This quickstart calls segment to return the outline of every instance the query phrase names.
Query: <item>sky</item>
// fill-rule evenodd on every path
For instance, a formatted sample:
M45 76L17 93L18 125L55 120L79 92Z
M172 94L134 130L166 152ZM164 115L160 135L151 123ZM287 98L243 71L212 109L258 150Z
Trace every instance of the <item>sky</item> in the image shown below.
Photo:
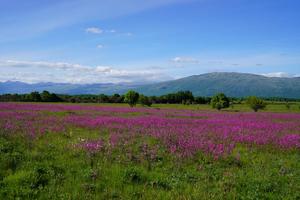
M81 84L92 83L140 83L157 82L175 79L192 75L214 72L237 72L258 74L275 77L295 77L300 75L300 1L296 0L142 0L28 0L24 1L16 0L0 0L0 81L20 81L30 83L44 82L77 83Z

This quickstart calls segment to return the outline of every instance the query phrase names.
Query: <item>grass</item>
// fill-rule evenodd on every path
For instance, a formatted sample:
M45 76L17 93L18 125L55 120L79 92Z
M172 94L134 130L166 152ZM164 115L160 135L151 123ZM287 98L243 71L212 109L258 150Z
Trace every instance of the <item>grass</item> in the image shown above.
M300 103L296 102L290 103L290 108L286 108L286 103L280 102L273 103L268 101L267 106L264 110L260 110L260 112L300 112ZM214 111L216 110L212 109L210 105L206 104L182 105L184 104L155 104L151 107L158 108L166 108L183 109L202 110ZM248 105L244 104L233 104L235 105L228 107L230 108L223 109L223 111L238 112L252 112Z
M267 102L267 107L263 110L258 111L261 112L285 112L300 113L300 102L289 102L290 107L288 109L285 102ZM154 104L150 107L157 109L161 109L165 108L170 109L177 109L194 110L198 110L217 111L208 104L192 104L188 105L180 104ZM251 108L246 104L244 103L240 103L242 104L234 104L234 105L222 110L223 111L236 112L252 112ZM62 104L75 105L89 105L93 106L112 107L128 107L128 104L122 103L86 103L78 104L68 103L64 103ZM142 105L138 104L137 103L136 107L143 107ZM38 104L50 104L48 103L35 103ZM24 105L24 102L20 103Z
M72 149L69 144L76 141L78 137L91 136L85 131L79 130L70 137L62 135L47 134L37 140L32 144L22 144L20 140L1 139L1 198L10 199L18 198L23 199L142 199L262 199L295 199L300 198L300 157L299 152L271 152L264 150L258 150L249 151L243 147L238 147L233 156L225 160L215 161L200 155L195 159L183 162L167 155L159 161L149 171L145 163L130 161L123 159L116 160L99 154L92 158L88 157L84 152ZM240 161L234 158L239 151ZM89 159L94 159L92 167ZM3 166L4 163L10 163L9 166Z
M139 152L137 143L132 147L136 153L135 157L128 157L127 152L120 149L110 153L100 152L91 155L75 146L82 139L95 139L100 134L105 138L108 133L104 130L93 130L74 128L70 132L62 134L49 133L39 136L34 140L26 138L19 134L13 135L7 135L4 130L0 130L0 199L174 199L300 199L300 155L298 150L282 151L270 148L248 148L241 145L235 148L234 152L227 158L216 160L200 153L192 158L178 158L167 153L161 148L157 158L149 163ZM299 106L294 103L288 111L284 104L274 104L268 106L264 112L300 112ZM154 105L153 108L191 109L212 110L208 105ZM246 106L238 104L223 111L251 111ZM148 143L153 144L158 142L150 138ZM63 116L67 113L57 112L56 116ZM125 106L124 104L113 104L113 106ZM112 106L111 104L102 104L99 106Z

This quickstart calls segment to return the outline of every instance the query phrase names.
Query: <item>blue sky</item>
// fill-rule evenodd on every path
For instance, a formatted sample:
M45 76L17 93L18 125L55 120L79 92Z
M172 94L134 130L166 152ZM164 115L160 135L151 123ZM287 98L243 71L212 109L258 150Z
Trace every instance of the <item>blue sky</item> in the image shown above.
M145 0L112 0L108 1L100 0L0 0L0 81L49 82L91 83L118 82L148 82L168 80L192 75L218 71L229 71L262 74L268 76L300 76L300 2L296 0Z

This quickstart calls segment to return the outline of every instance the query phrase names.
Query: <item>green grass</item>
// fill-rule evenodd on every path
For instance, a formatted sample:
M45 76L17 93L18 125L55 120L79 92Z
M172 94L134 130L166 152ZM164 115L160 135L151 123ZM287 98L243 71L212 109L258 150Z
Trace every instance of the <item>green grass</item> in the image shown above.
M267 107L263 110L259 110L259 112L279 112L300 113L300 102L289 102L290 106L288 109L285 102L267 102ZM149 108L161 109L165 108L170 109L185 109L196 110L217 111L210 106L212 105L206 104L192 104L188 105L180 104L151 104L153 105ZM253 112L246 103L242 103L240 104L235 104L226 109L222 109L222 111L237 112ZM93 106L112 107L129 107L129 105L125 103L82 103L77 105L87 105ZM137 104L136 107L144 107L143 105ZM63 103L65 104L72 105L76 105L71 103ZM48 103L35 103L38 104L50 104ZM20 103L24 105L24 102Z
M274 103L268 102L266 108L263 110L258 111L261 112L300 112L300 103L296 102L292 103L290 103L290 107L289 109L287 108L285 103L280 102ZM176 104L155 104L151 107L158 108L166 108L183 109L202 110L206 110L211 111L216 109L211 108L211 106L207 104L194 104L190 105ZM235 105L228 107L230 108L223 109L223 111L238 112L252 112L254 111L250 109L248 105L244 104L233 104Z
M193 158L185 159L174 157L161 149L156 160L150 163L142 157L138 159L127 157L127 151L117 150L109 154L102 152L92 155L75 147L81 139L94 139L99 137L99 131L84 129L74 129L68 133L58 134L49 133L39 137L35 140L27 139L19 135L7 135L0 132L0 199L173 199L295 199L300 199L300 156L299 151L285 151L263 148L253 148L249 149L244 146L238 146L232 155L219 161L200 154ZM165 108L203 110L212 110L209 105L153 105L154 108ZM298 105L294 104L288 110L284 104L271 104L262 112L299 112ZM231 108L226 109L223 111L251 111L246 105L238 104ZM125 104L102 104L98 106L128 106ZM132 147L139 157L138 143ZM105 139L108 134L103 129L101 135ZM65 113L57 112L57 116L64 116ZM153 144L157 141L149 139L149 144Z
M110 157L100 153L91 157L84 152L73 148L72 144L77 142L80 137L94 137L95 133L77 129L71 136L48 134L41 137L32 143L28 140L26 144L17 138L1 138L0 142L1 158L1 185L0 189L1 199L122 199L300 199L300 157L299 152L283 152L258 149L249 150L241 146L237 148L232 156L226 159L216 161L201 155L189 160L177 159L162 153L163 157L154 163L150 170L144 162L129 160L125 158L116 158L123 153L117 152ZM238 153L241 159L235 158Z

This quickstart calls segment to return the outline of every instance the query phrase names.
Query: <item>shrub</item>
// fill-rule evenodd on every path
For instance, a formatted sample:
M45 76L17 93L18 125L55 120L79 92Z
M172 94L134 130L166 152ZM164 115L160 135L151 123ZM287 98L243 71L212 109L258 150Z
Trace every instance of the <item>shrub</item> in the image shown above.
M139 101L141 105L145 106L149 106L149 108L152 104L151 99L150 101L149 97L142 95L139 96Z
M220 110L224 108L228 108L229 106L229 100L226 96L226 95L222 93L220 93L216 94L216 95L212 97L211 102L212 107L218 110Z
M131 106L131 107L135 106L138 101L139 97L139 93L136 92L132 90L128 91L125 95L125 99L123 100Z
M262 100L258 98L255 96L251 96L249 97L248 97L246 102L250 107L252 109L256 112L260 109L264 109L266 107L266 103Z

